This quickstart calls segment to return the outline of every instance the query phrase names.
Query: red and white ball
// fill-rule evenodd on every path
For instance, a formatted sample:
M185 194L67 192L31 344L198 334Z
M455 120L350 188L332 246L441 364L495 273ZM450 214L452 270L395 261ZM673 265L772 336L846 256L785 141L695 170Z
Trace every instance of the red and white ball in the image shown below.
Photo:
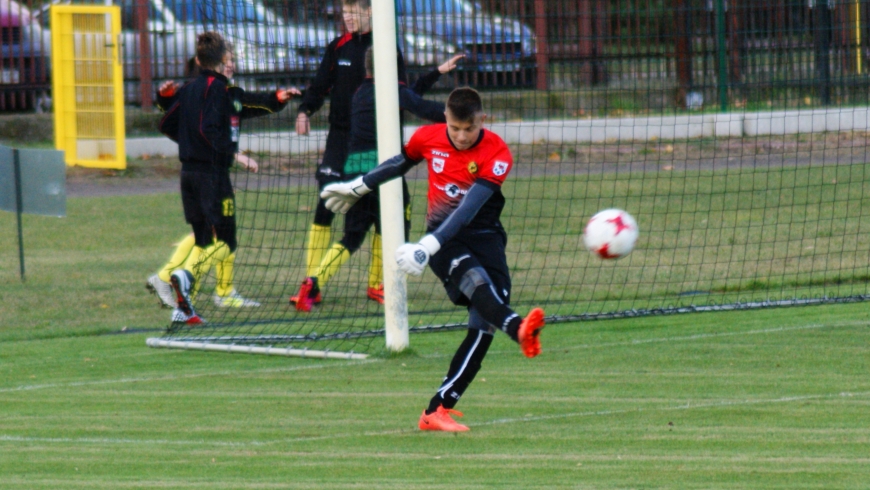
M603 259L618 259L627 255L633 250L639 235L638 225L633 217L625 211L620 209L606 209L595 214L589 221L584 229L583 240L586 247L589 251Z

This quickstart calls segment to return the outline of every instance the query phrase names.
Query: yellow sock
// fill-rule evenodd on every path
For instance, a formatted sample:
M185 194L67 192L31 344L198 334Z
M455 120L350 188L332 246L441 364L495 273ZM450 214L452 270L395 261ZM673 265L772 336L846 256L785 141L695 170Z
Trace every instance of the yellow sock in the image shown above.
M170 280L171 273L183 265L190 254L195 245L195 239L193 234L189 234L176 244L176 248L168 262L164 265L158 273L159 278L165 282L169 282Z
M234 267L235 253L231 253L224 259L215 265L217 279L216 294L222 297L226 297L232 292L233 288Z
M373 233L371 243L371 259L368 280L368 286L372 288L378 288L383 282L383 259L381 235L377 233Z
M312 224L309 233L306 256L306 276L311 277L316 276L316 272L322 261L324 254L329 246L331 239L331 227L316 224Z
M319 287L323 287L326 283L351 256L350 252L340 243L335 243L324 255L319 267L313 277L317 277Z
M190 272L194 278L194 289L191 293L191 298L196 296L202 280L214 264L227 258L231 253L227 243L217 240L210 245L204 248L194 247L191 254L185 262L184 269Z

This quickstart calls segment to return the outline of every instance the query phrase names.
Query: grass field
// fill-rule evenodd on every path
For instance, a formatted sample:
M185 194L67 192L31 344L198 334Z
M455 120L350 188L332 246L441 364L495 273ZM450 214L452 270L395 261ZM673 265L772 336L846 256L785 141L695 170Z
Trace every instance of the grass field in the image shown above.
M24 216L27 282L19 281L15 216L0 212L0 462L0 488L49 489L188 488L192 489L365 488L424 489L441 488L726 489L865 488L870 480L870 360L867 355L870 317L866 304L670 316L551 325L543 334L544 354L533 360L525 359L503 335L496 340L477 380L459 405L472 432L458 435L422 433L415 429L417 418L442 377L462 332L414 335L409 353L354 362L309 360L148 349L144 338L158 334L168 316L141 287L147 274L166 258L172 240L185 233L176 195L69 199L67 219Z

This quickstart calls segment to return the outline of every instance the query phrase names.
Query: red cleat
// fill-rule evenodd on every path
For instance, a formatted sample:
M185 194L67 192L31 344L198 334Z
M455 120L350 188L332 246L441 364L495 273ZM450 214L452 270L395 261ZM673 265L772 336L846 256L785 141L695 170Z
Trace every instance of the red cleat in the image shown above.
M545 327L544 312L541 308L533 308L523 320L518 331L518 338L521 349L524 355L529 358L535 357L541 353L541 346L539 338L540 331Z
M457 423L451 416L452 413L462 418L463 414L457 410L444 408L443 406L439 406L435 412L427 415L425 409L419 419L418 426L420 430L444 431L449 432L461 432L470 430L467 426Z
M369 299L379 303L383 305L384 303L384 287L382 283L376 288L372 287L368 287L367 291L367 295Z
M314 299L313 297L312 303L316 305L316 304L320 304L322 301L322 296L319 290L317 294ZM298 301L298 292L297 294L290 297L289 299L289 303L293 305L296 305Z
M318 287L316 278L308 277L302 283L296 297L295 307L297 311L306 312L310 312L315 300L321 295Z

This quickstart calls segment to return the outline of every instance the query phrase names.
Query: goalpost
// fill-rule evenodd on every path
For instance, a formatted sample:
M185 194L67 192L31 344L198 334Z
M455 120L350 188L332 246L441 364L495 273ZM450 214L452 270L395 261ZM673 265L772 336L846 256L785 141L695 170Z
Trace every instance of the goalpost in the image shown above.
M409 11L392 13L395 8L460 5L459 0L373 1L377 80L396 80L394 51L383 50L398 38L414 78L446 59L444 51L428 57L425 50L464 44L469 59L426 97L443 101L452 86L467 84L480 89L488 117L485 126L506 139L516 163L503 188L508 203L501 217L509 237L507 252L512 278L512 307L520 312L543 306L549 322L573 322L622 317L852 302L870 300L870 101L867 81L844 61L861 59L856 46L832 45L812 31L831 18L824 3L781 20L785 25L754 25L754 5L733 6L726 12L699 5L679 10L645 11L640 0L629 0L618 12L606 6L591 12L579 11L584 2L486 1L453 14L481 32L501 32L502 38L441 39L430 33L410 32ZM323 301L309 313L298 312L287 302L305 276L305 249L318 189L313 175L325 145L326 108L314 115L310 137L294 134L295 102L281 114L244 122L241 147L261 164L257 174L234 170L238 231L235 288L262 305L256 308L220 308L212 301L215 273L204 280L195 304L206 325L174 328L148 345L268 354L355 358L408 347L410 334L463 328L467 312L452 305L432 273L408 280L394 269L393 252L403 240L400 185L381 187L384 216L383 257L387 307L365 297L372 255L368 241L322 288ZM611 206L629 211L638 221L641 235L634 253L617 261L604 261L583 250L582 231L590 216ZM397 154L419 120L400 129L394 83L377 83L380 161ZM425 168L421 164L407 175L412 197L412 241L422 236L426 193ZM276 48L265 39L260 45L245 41L242 28L227 35L251 57ZM342 217L333 222L332 241L341 238ZM816 23L786 24L811 15ZM736 15L726 23L718 23L716 15ZM559 329L547 330L556 344ZM253 84L241 73L238 82Z

